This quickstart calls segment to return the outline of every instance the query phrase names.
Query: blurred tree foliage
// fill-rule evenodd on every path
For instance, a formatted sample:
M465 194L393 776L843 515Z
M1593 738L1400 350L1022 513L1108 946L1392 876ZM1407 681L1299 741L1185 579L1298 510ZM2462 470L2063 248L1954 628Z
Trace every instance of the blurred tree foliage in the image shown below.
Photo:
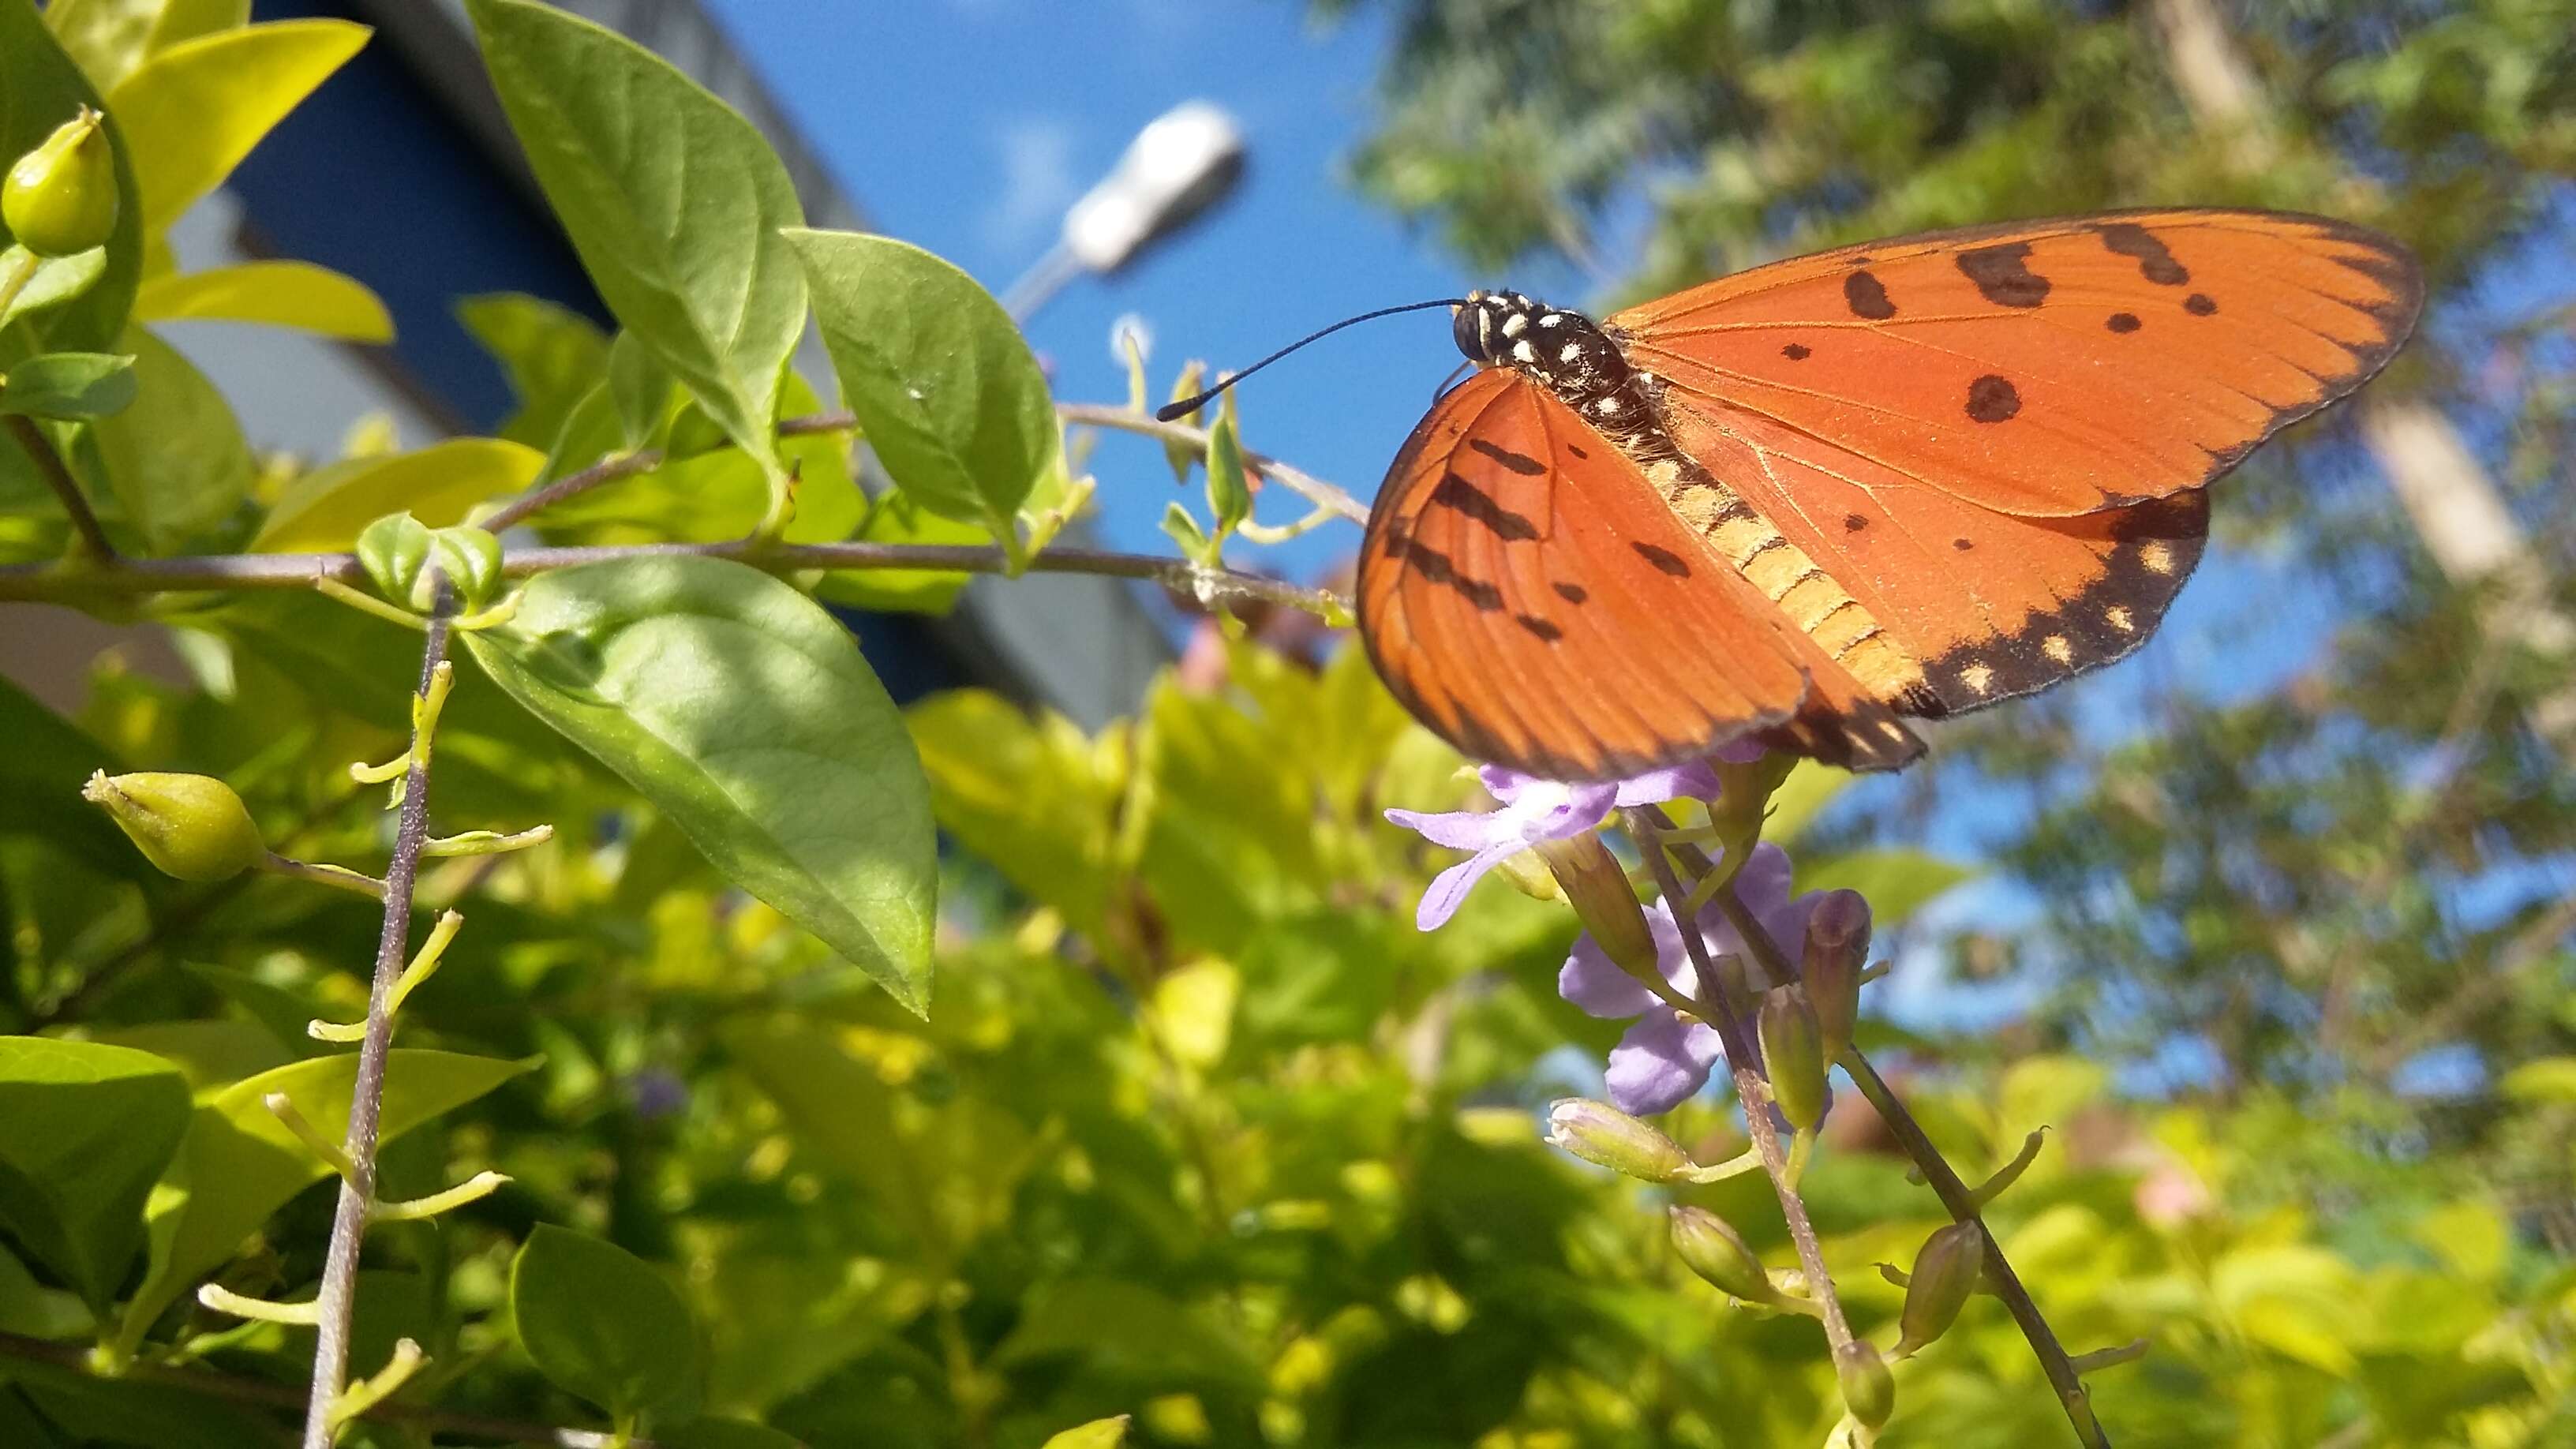
M2015 1040L2081 1049L2212 1101L2278 1100L2304 1114L2257 1171L2262 1201L2369 1202L2372 1241L2460 1182L2490 1183L2531 1241L2576 1253L2575 1121L2515 1098L2516 1070L2576 1049L2576 738L2567 728L2576 519L2570 455L2576 144L2576 7L2562 1L1954 0L1933 4L1730 1L1387 0L1400 39L1382 78L1380 117L1352 163L1359 184L1484 268L1560 256L1590 271L1614 304L1827 243L2003 218L2146 204L2235 204L2328 212L2392 231L2419 249L2435 288L2426 327L2368 399L2272 447L2220 486L2219 523L2249 607L2196 640L2164 639L2115 677L1941 730L1934 762L1879 821L1839 820L1846 832L1974 819L1994 856L2037 895L2031 925L1967 936L1954 963L2041 989ZM2245 665L2310 610L2329 620L2308 657L2286 672ZM2492 567L2464 567L2450 531L2491 512Z

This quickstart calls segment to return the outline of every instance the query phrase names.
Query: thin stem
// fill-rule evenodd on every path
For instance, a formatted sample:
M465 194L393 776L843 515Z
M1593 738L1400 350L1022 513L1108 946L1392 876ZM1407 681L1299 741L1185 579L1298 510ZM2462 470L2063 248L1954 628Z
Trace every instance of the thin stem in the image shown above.
M28 454L41 478L60 500L69 516L84 552L94 561L112 561L118 557L93 509L50 440L31 418L13 414L0 419L15 442Z
M1831 1349L1840 1352L1853 1338L1773 1119L1769 1086L1756 1065L1758 1057L1742 1029L1743 1004L1732 1001L1694 916L1675 911L1681 938L1703 991L1715 1001L1699 1003L1694 1013L1718 1032L1752 1139L1774 1188ZM1643 808L1626 811L1626 819L1667 902L1688 898L1656 833L1661 817ZM1732 898L1732 887L1720 892L1721 899Z
M1058 404L1057 413L1062 422L1120 430L1205 450L1208 431L1187 424L1162 422L1149 415L1114 406L1096 404ZM1371 510L1341 488L1269 456L1246 450L1243 456L1247 465L1316 505L1365 524Z
M2095 1417L2080 1376L2036 1304L2011 1267L1991 1229L1983 1223L1974 1194L1956 1174L1905 1107L1857 1047L1847 1048L1841 1062L1956 1222L1976 1222L1984 1238L1986 1278L2023 1333L2085 1449L2110 1449L2110 1441ZM1796 968L1731 886L1717 894L1714 901L1772 980L1795 980ZM1698 854L1693 847L1676 847L1687 858ZM1650 860L1660 857L1660 850L1647 850ZM1684 932L1686 944L1697 933Z
M310 589L318 577L358 585L364 577L353 553L214 555L151 559L125 558L66 577L43 565L0 565L0 600L43 600L97 593L136 595L164 592L227 592ZM999 574L1013 571L1003 549L993 545L911 545L859 542L796 545L739 538L722 542L520 549L506 555L502 572L513 579L560 568L653 556L721 557L772 570L920 569ZM1202 567L1185 560L1058 545L1030 557L1026 571L1125 577L1159 583L1187 594L1270 602L1334 618L1347 612L1347 602L1336 594L1258 575Z
M319 1320L313 1373L303 1434L303 1449L332 1449L334 1416L345 1382L361 1241L375 1197L380 1114L393 1025L392 1001L408 959L408 934L418 862L428 834L427 810L435 714L417 710L394 852L385 877L384 913L344 1150L351 1166L341 1184L317 1304ZM430 700L449 642L448 595L443 585L427 632L416 700Z
M642 450L615 456L536 489L481 520L478 526L496 534L555 504L612 481L646 472L658 467L664 459L660 450Z
M89 1349L79 1344L57 1343L0 1330L0 1356L46 1364L90 1377L103 1384L144 1384L178 1389L218 1399L285 1409L301 1408L306 1398L301 1390L288 1384L229 1375L203 1369L138 1362L128 1365L112 1380L97 1376L89 1363ZM468 1413L447 1412L398 1402L382 1402L366 1407L357 1417L419 1426L433 1433L570 1449L608 1449L619 1441L608 1432L547 1426ZM650 1440L627 1439L624 1449L658 1449Z

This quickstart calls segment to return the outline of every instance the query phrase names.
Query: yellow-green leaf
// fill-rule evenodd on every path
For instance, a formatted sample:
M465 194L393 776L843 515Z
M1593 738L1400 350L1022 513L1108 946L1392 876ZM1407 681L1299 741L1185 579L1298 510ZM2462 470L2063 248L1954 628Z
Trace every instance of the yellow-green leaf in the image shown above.
M381 344L393 340L393 322L385 305L364 283L331 269L300 261L263 261L157 278L142 285L136 301L136 315L144 321L215 320L284 327L348 341Z
M45 19L65 49L100 90L110 90L149 55L197 36L248 24L250 0L52 0L45 10Z
M291 484L250 546L256 552L328 551L349 548L368 523L386 514L405 510L431 528L458 523L475 503L529 486L545 460L536 450L501 439L463 437L393 456L359 458L317 469Z
M121 126L136 169L146 229L159 232L195 201L215 189L264 136L365 43L371 30L345 21L318 19L268 23L201 36L155 54L122 79L110 93L108 107Z
M1116 1449L1123 1443L1130 1416L1121 1415L1110 1418L1100 1419L1059 1432L1046 1441L1042 1449Z

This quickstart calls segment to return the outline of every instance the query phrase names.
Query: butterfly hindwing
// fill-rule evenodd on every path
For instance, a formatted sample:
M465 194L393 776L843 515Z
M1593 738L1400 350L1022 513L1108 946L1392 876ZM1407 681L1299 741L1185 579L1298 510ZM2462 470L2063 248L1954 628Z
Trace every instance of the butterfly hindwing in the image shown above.
M2160 210L1966 229L1863 244L1755 268L1614 315L1606 324L1632 364L1661 379L1667 418L1697 414L1716 427L1739 414L1767 420L1766 444L1868 488L1923 484L1971 505L2027 517L2069 517L2202 487L2272 433L2361 385L2406 339L2422 303L2422 278L2409 255L2379 234L2320 217L2227 210Z
M1747 733L1791 722L1810 693L1808 674L1769 608L1741 577L1711 560L1628 459L1540 387L1504 369L1486 369L1446 395L1416 429L1391 468L1374 508L1357 583L1361 629L1380 674L1418 719L1471 754L1547 777L1572 780L1615 778L1705 755Z

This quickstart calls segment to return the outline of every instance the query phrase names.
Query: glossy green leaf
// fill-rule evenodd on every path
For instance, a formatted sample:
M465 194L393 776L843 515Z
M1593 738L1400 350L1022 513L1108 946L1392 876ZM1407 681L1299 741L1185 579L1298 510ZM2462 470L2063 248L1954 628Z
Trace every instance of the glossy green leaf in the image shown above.
M550 542L604 544L737 540L763 520L769 505L769 483L759 464L727 444L686 457L674 447L660 466L554 505L532 521ZM799 474L795 511L782 536L789 542L841 541L860 527L867 506L852 480L847 461L848 435L817 433L781 440L780 450ZM575 408L557 440L545 476L559 477L624 450L622 430L606 386ZM807 383L792 374L785 379L782 405L800 413L819 407ZM677 444L693 419L703 425L703 415L686 405L670 415L670 443Z
M694 1328L682 1298L656 1269L606 1240L539 1223L519 1250L511 1267L510 1304L520 1343L550 1382L603 1408L622 1423L639 1413L660 1411L694 1402L699 1370Z
M1124 1442L1130 1416L1120 1415L1094 1421L1058 1432L1045 1441L1041 1449L1117 1449Z
M520 407L502 426L499 435L531 447L546 449L553 447L572 408L604 378L609 340L591 320L549 300L517 293L492 293L464 298L455 309L460 322L500 362Z
M106 269L107 249L102 246L69 256L39 259L35 273L17 295L0 309L0 329L20 318L54 307L75 298L97 282ZM27 254L22 246L12 244L0 253L0 275L9 275L24 264Z
M218 1086L287 1064L295 1058L263 1023L237 1017L224 1019L155 1021L95 1031L94 1041L149 1053L178 1069L191 1091Z
M256 552L328 551L349 548L364 528L387 513L406 510L426 526L437 527L458 523L475 503L521 491L534 482L545 459L534 450L499 438L458 438L403 454L353 459L314 470L289 485L249 546Z
M972 576L960 572L912 569L851 569L826 573L814 592L829 602L882 612L947 613ZM942 517L923 509L907 495L895 492L878 499L856 536L859 541L899 544L979 545L992 543L992 534L983 527Z
M46 23L96 87L110 89L144 59L171 45L206 34L248 23L250 0L52 0L45 10Z
M801 230L788 233L812 286L817 319L840 381L843 398L890 477L921 506L948 518L983 524L998 537L1012 538L1012 518L1031 489L1061 455L1061 435L1043 374L1018 331L996 301L961 270L920 248L879 236Z
M188 1088L177 1067L158 1056L124 1047L32 1037L0 1037L0 1216L18 1243L77 1287L94 1311L102 1314L143 1239L142 1211L147 1194L172 1157L189 1119Z
M625 778L674 821L726 876L822 939L916 1012L928 1006L935 848L925 779L902 722L847 631L804 595L766 574L728 561L683 557L643 559L550 572L529 582L511 624L464 638L476 661L516 700Z
M49 1340L67 1340L89 1336L95 1331L95 1318L75 1293L42 1285L12 1251L0 1244L0 1331ZM0 1416L0 1427L6 1427L6 1416ZM0 1434L0 1443L14 1442Z
M367 42L369 28L332 18L272 22L200 35L154 54L116 84L106 106L122 127L135 162L142 222L149 231L160 233L197 200L214 190L269 131Z
M226 1086L197 1104L172 1172L153 1190L146 1211L151 1254L150 1272L126 1308L119 1340L130 1348L169 1302L207 1272L231 1258L246 1237L299 1192L331 1173L263 1104L267 1094L283 1092L328 1141L345 1136L357 1062L356 1052L344 1052L299 1061ZM492 1090L530 1064L429 1050L396 1048L389 1057L380 1132L386 1141Z
M603 27L527 0L467 0L495 85L536 176L608 307L695 395L754 460L772 460L780 372L806 322L806 286L778 231L801 224L802 212L784 166L752 125L667 62Z
M188 1449L274 1449L279 1442L275 1420L261 1410L214 1400L190 1388L124 1379L107 1381L68 1367L13 1364L11 1374L31 1402L76 1445L184 1446ZM11 1449L20 1449L19 1441L11 1439Z
M632 330L620 333L610 345L607 374L610 398L618 419L625 447L637 450L650 445L667 420L674 381L670 372Z
M138 395L130 406L91 425L98 463L123 516L158 547L172 547L228 518L247 496L254 470L250 447L227 401L193 364L144 328L130 327L119 347L133 356Z
M279 260L247 262L188 274L156 277L142 284L135 301L136 318L149 322L192 320L224 321L282 327L352 342L382 344L394 339L393 319L382 300L364 284L340 272L304 261Z
M0 158L14 159L35 147L84 105L101 106L99 94L57 42L30 3L0 4ZM110 110L107 129L114 142L121 203L115 226L104 249L102 274L77 297L34 319L38 350L87 351L128 350L118 347L134 298L144 252L138 188L131 162L135 148L121 116Z
M0 413L61 419L93 418L119 412L134 400L136 385L132 358L109 353L46 353L11 366L0 389Z

